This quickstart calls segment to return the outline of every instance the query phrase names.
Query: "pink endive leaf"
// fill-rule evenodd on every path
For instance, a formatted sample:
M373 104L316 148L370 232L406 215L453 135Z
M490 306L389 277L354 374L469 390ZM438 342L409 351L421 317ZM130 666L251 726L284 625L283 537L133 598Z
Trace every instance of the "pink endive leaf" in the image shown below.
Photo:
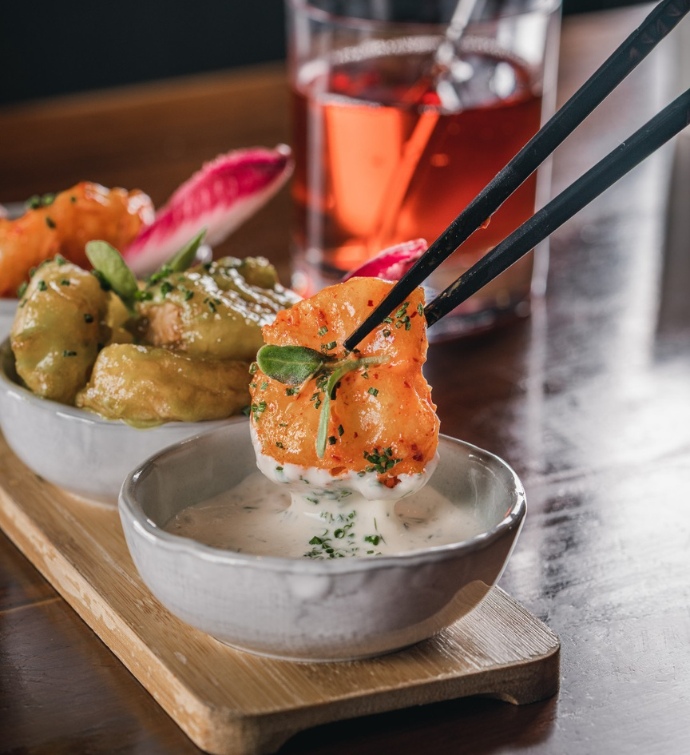
M374 277L389 280L399 280L423 254L427 248L427 242L423 239L415 239L386 248L356 269L345 275L342 280L345 281L352 277Z
M202 229L206 228L205 243L213 247L219 244L270 199L287 180L292 170L292 160L289 148L282 145L274 149L256 148L232 151L206 164L174 192L166 204L158 210L152 224L144 228L134 240L123 252L123 256L136 275L144 275L158 268Z

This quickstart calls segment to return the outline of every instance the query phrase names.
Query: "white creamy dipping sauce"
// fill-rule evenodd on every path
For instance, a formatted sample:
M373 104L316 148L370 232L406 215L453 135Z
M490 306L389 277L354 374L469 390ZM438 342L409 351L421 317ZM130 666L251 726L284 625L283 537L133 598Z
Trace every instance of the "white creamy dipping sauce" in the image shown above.
M278 485L258 472L249 475L236 487L215 497L183 509L165 527L166 531L218 548L258 555L295 558L305 557L319 559L387 555L458 542L478 534L483 529L470 503L452 502L429 485L414 493L398 500L368 500L356 492L334 495L317 490L309 494L290 492L289 486Z

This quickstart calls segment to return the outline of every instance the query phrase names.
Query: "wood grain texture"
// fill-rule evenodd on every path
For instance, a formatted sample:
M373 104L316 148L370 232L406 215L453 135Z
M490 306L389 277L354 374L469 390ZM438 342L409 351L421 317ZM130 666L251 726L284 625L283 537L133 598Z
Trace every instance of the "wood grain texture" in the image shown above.
M80 501L43 481L22 465L0 438L0 525L29 559L112 650L199 747L217 755L271 753L297 731L330 721L470 695L487 695L518 704L531 703L557 693L559 676L559 643L554 634L497 587L475 612L438 636L406 651L367 661L321 664L279 662L236 651L176 619L153 598L138 576L127 549L116 509Z

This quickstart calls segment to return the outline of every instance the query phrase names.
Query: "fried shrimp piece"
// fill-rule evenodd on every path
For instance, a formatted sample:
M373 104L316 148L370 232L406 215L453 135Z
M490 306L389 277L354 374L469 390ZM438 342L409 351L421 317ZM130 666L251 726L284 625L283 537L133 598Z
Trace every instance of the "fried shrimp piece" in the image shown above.
M36 395L71 405L77 393L86 383L99 350L110 336L110 328L106 325L109 297L94 275L60 258L40 266L33 276L19 304L11 332L11 346L15 356L17 373Z
M93 411L108 419L123 419L134 425L150 425L170 421L197 421L227 418L248 404L248 363L228 360L193 359L163 348L130 344L112 344L101 351L95 363L89 384L77 395L76 405Z
M148 299L137 305L142 319L141 340L146 343L175 349L189 355L205 358L232 359L251 361L262 344L261 327L272 321L278 312L299 300L295 294L279 284L276 269L264 258L250 258L243 260L227 257L210 264L191 268L183 273L171 273L158 279L155 283L147 288Z
M289 465L327 471L334 479L345 475L377 473L378 482L389 488L396 487L402 475L421 475L436 456L439 426L429 387L422 373L427 351L426 327L423 314L424 296L422 289L416 289L395 313L369 335L351 355L344 350L343 342L392 288L393 283L373 278L354 278L330 287L278 314L274 323L263 328L265 344L307 347L332 359L299 386L287 385L267 375L257 366L250 388L252 432L260 453L273 460L280 476ZM328 378L332 374L340 375L331 394L324 454L319 456L316 442ZM335 372L343 365L354 368Z
M95 183L81 182L73 187L57 194L52 202L28 211L16 220L0 219L0 296L15 296L20 285L28 280L31 269L59 254L82 267L90 268L84 249L87 241L101 239L120 249L125 247L135 238L142 227L153 222L154 210L150 198L140 190L129 192L120 188L107 189Z

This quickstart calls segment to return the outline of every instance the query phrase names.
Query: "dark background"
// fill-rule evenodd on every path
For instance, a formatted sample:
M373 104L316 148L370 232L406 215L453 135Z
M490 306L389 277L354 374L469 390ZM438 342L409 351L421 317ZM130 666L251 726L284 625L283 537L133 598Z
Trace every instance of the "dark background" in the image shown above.
M199 0L183 2L179 0L64 0L60 2L41 0L3 0L0 16L0 105L63 94L230 68L237 66L284 59L285 52L283 0ZM590 11L630 4L636 0L564 0L564 14Z

